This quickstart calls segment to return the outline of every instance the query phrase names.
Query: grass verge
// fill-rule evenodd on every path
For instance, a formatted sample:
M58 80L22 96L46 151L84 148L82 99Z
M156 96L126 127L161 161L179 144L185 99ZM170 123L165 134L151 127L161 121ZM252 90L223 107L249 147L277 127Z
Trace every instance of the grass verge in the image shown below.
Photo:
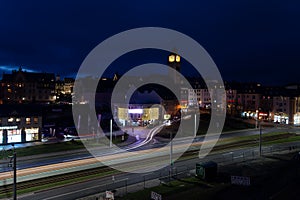
M117 171L112 169L112 170L96 174L92 174L87 176L80 177L69 179L64 180L60 181L54 181L56 182L48 181L51 182L47 184L43 184L31 187L19 189L18 187L17 194L19 195L33 192L38 191L46 190L50 188L52 189L70 184L78 183L79 182L83 182L89 180L101 178L114 174L116 174ZM12 190L10 190L8 191L0 194L0 198L8 198L12 196ZM47 179L55 178L56 177L51 177Z
M21 148L16 148L16 152L18 156L18 157L34 155L51 153L56 152L66 151L71 150L83 149L84 147L84 146L81 141L69 141L67 142L56 143L50 144L44 144L32 146ZM0 155L0 159L4 159L2 158L6 155ZM10 151L12 150L7 150ZM9 152L8 153L10 156Z
M127 200L131 200L150 199L151 195L151 191L153 191L161 195L162 195L162 199L210 199L219 191L225 189L229 185L218 183L212 183L208 185L207 183L195 177L187 178L180 180L176 180L171 182L167 185L161 185L132 193L130 193L122 197L116 198L117 199Z
M43 144L32 146L21 148L16 148L16 152L18 157L29 156L35 155L52 153L59 152L71 151L74 150L85 149L85 147L83 143L79 140L70 140L72 141L44 144ZM119 137L113 138L113 143L118 145L121 146L124 141L122 140L121 136L117 136ZM11 151L13 150L9 149L4 155L4 153L0 154L0 159L3 159L9 155L12 155ZM125 135L124 140L126 141L129 137L128 135ZM97 143L95 143L95 147L96 146L100 145Z

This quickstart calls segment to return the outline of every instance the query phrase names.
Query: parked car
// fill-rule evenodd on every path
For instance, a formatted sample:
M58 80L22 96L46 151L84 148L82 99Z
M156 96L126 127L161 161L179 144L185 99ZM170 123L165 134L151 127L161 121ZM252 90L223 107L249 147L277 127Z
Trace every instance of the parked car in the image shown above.
M64 134L67 135L78 136L78 134L76 128L77 127L66 127L64 130Z

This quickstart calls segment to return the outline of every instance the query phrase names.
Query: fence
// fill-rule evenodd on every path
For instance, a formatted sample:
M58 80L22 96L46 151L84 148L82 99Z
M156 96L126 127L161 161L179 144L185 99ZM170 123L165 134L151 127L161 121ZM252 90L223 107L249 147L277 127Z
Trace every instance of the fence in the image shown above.
M168 167L162 169L151 173L141 175L139 174L128 177L124 176L117 179L113 176L111 181L109 181L104 184L99 186L99 194L87 197L81 199L84 200L92 200L99 199L103 198L103 192L108 191L113 191L118 196L123 196L129 192L133 192L147 188L150 188L162 184L166 184L174 178L182 178L194 175L195 171L195 165L200 159L193 159L188 161L182 162L176 162L173 169L171 169ZM205 158L200 162L213 161L221 165L226 165L240 162L252 159L259 158L259 148L251 148L248 150L241 149L228 152L221 153L215 154L211 154ZM275 153L286 153L293 152L300 149L300 144L295 142L295 143L287 145L281 144L283 145L267 146L262 148L262 155L271 155Z

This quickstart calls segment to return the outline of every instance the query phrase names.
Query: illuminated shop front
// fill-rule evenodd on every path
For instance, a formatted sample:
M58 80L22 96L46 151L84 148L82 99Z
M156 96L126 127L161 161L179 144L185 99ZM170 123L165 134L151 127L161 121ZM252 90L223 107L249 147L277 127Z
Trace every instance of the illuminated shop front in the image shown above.
M21 106L23 107L14 105L15 106L7 107L1 106L0 109L0 145L7 144L40 141L41 137L40 138L40 133L42 125L42 117L36 109L31 106L23 105Z
M259 112L259 120L269 120L269 114L265 112Z
M295 114L294 115L294 125L296 126L300 126L300 112L299 112Z
M35 125L37 124L27 124L27 127L23 127L18 125L4 125L0 126L0 144L6 144L15 143L28 142L39 141L40 139L40 128ZM28 126L28 125L32 125L33 126Z
M285 124L289 124L289 118L287 114L283 113L275 113L274 116L274 122L276 123Z
M25 128L26 138L26 142L32 141L36 141L39 140L39 128L36 128L32 127L30 128Z
M146 125L152 123L153 123L158 120L159 120L160 114L160 108L158 107L150 107L150 108L143 106L129 106L129 108L126 108L118 107L117 112L118 112L117 117L118 115L118 121L122 126L133 125Z
M113 110L114 116L114 120L121 126L146 126L152 124L158 123L159 120L163 120L163 115L162 111L164 107L163 106L161 97L153 90L149 90L142 92L137 90L131 95L129 104L116 103Z
M0 142L5 144L6 143L21 142L21 133L17 126L1 126L0 129Z
M257 112L255 111L249 111L247 112L245 111L241 113L241 117L246 118L251 118L249 119L255 118L256 120L257 116Z
M244 118L263 120L271 120L271 113L264 112L260 111L256 110L258 111L253 112L255 111L250 111L246 112L246 111L241 113L241 117Z

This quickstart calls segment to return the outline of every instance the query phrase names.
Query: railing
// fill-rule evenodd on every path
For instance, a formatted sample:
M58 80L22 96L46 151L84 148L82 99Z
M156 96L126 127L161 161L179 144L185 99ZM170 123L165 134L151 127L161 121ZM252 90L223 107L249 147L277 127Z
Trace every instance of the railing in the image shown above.
M176 162L173 169L171 169L168 167L148 174L138 175L133 178L124 177L118 180L113 177L111 181L109 181L102 185L99 185L99 193L96 195L92 195L87 197L81 199L88 200L103 199L104 193L106 191L113 191L118 196L123 196L129 192L133 192L147 188L150 188L162 184L168 184L168 182L174 179L178 179L195 175L195 166L197 162L213 161L221 165L225 165L242 162L248 160L255 159L259 157L259 147L256 148L251 148L248 150L243 149L237 150L221 153L216 154L212 154L201 160L197 159L194 159L187 164L183 161ZM300 149L300 144L296 142L288 145L285 144L273 146L266 146L262 148L262 156L272 155L275 153L287 153L294 152ZM172 174L172 177L169 175Z

